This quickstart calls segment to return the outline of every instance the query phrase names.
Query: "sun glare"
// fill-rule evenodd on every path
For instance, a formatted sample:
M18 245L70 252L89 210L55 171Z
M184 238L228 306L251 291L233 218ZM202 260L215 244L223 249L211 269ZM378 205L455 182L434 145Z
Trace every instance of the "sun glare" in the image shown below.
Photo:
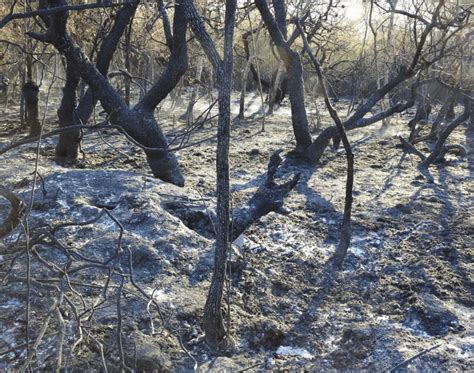
M364 9L362 5L359 1L348 1L344 3L345 9L345 18L351 21L357 21L361 19L363 17L364 13Z

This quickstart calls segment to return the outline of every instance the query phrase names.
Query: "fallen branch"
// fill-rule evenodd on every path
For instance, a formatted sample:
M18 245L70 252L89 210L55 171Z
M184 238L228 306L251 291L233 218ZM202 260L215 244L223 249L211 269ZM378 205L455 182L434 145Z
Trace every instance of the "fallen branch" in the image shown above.
M261 217L272 211L279 212L283 206L284 200L291 190L295 187L299 180L301 174L296 174L288 181L282 184L275 183L275 174L283 160L280 155L281 149L274 152L269 161L266 181L258 189L247 204L243 207L234 209L232 213L233 218L232 223L231 241L235 240L242 233L252 224Z
M415 146L408 141L406 140L401 136L398 136L399 139L401 143L408 152L418 156L419 158L420 156L421 161L424 161L426 158L426 156L414 147Z

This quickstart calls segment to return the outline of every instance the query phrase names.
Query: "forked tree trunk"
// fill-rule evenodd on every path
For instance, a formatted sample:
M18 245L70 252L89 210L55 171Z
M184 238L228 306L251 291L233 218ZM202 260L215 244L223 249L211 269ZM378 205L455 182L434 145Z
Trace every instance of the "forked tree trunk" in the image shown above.
M76 89L81 82L85 83L84 80L77 82L75 81L80 78L72 61L66 60L66 82L63 91L63 98L58 113L60 127L64 127L74 125L84 125L88 123L98 99L89 88L82 96L78 106L76 107L77 102ZM116 15L113 27L102 43L98 52L96 66L99 72L104 76L106 76L115 51L124 31L134 15L137 5L135 4L126 4ZM80 130L74 130L61 134L56 149L56 160L61 164L71 164L76 161L79 153L80 139Z
M131 137L143 146L150 167L154 176L163 180L180 186L184 185L184 180L175 155L169 150L167 141L154 117L154 111L156 107L169 93L175 86L187 69L187 52L186 35L187 23L181 3L176 3L175 8L173 30L173 47L168 65L161 77L133 109L129 109L123 100L100 71L99 65L97 69L86 57L83 52L70 37L66 30L68 16L67 12L58 12L49 18L49 30L44 34L28 33L28 35L41 41L53 44L59 52L65 56L68 62L88 84L91 90L99 99L103 107L110 117L112 123L121 127ZM62 6L67 4L65 0L48 0L48 7Z
M464 97L464 109L463 113L449 123L443 131L439 134L438 139L431 153L420 164L420 169L425 169L431 164L435 162L441 155L445 149L445 143L451 133L460 125L469 119L472 110L471 106L472 102L469 97Z

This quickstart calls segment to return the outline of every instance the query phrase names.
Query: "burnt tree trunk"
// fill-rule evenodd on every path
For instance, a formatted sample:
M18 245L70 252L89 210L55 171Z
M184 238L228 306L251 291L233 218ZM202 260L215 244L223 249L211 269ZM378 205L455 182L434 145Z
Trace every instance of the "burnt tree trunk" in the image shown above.
M224 55L222 60L216 49L215 45L206 30L203 22L191 0L185 0L186 12L193 32L196 36L217 73L218 101L219 108L218 129L218 139L216 159L217 183L217 212L216 239L214 259L214 268L210 286L204 310L203 327L207 342L211 345L218 347L225 343L226 332L221 308L224 286L230 235L230 198L229 173L230 115L230 98L232 83L233 51L233 40L237 0L226 0L225 15L224 48Z
M311 145L312 141L309 129L307 115L305 105L303 80L301 59L299 54L291 49L288 42L285 39L284 34L286 34L286 25L283 29L284 19L281 19L281 6L284 6L281 0L273 0L274 6L278 20L276 21L269 9L266 0L255 0L255 3L260 13L274 44L276 45L278 53L286 68L288 76L288 90L291 108L293 130L296 141L296 151L303 152Z
M41 124L39 120L38 98L39 92L39 87L33 81L29 81L24 84L22 89L25 102L26 125L29 129L29 135L33 137L40 135L41 131Z
M66 82L63 91L63 95L60 106L58 110L59 127L63 128L74 125L78 123L76 110L77 98L76 92L80 79L79 75L77 74L73 65L67 63L66 70ZM72 164L77 160L79 151L79 145L81 137L80 130L76 130L72 131L68 131L60 134L58 143L55 150L55 157L57 162L61 164Z

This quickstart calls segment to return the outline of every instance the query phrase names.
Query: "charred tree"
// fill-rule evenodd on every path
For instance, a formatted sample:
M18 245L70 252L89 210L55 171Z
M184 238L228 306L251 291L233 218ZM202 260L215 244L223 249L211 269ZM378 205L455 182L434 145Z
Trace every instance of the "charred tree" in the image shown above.
M67 64L66 69L66 82L63 91L63 95L60 106L58 110L59 127L63 128L77 124L79 122L76 111L77 99L77 90L80 80L80 78L72 64ZM79 130L71 130L60 134L58 143L55 150L56 161L61 164L71 164L75 162L78 157L81 134Z
M39 88L37 84L32 81L27 81L23 86L22 91L25 102L26 125L29 129L29 135L33 137L40 135L41 131L41 124L39 120L38 98L39 94Z
M180 186L184 185L184 180L175 155L168 150L168 142L154 116L154 111L156 107L168 94L174 87L187 69L187 53L186 34L187 24L184 14L183 6L177 2L175 8L173 30L173 47L167 67L160 78L134 108L128 108L124 101L111 85L105 76L88 59L67 32L66 28L68 16L68 12L57 12L49 18L50 25L44 34L27 33L32 37L40 41L52 44L67 60L82 78L86 81L93 93L100 101L104 109L108 114L112 123L121 127L134 139L144 146L148 163L155 177ZM66 0L48 0L48 7L55 7L66 5Z
M90 88L82 96L78 106L77 105L76 89L79 83L80 76L77 73L73 62L66 60L66 82L63 91L63 96L58 113L60 127L79 125L84 125L88 122L97 102L97 97ZM117 12L112 28L101 44L97 57L96 63L96 67L103 76L107 75L110 63L120 40L127 26L130 22L135 12L138 3L133 4L127 4ZM81 136L79 130L75 130L66 132L60 135L56 150L56 160L61 164L71 164L77 161Z
M414 100L410 99L404 103L399 103L379 113L367 118L365 116L376 104L403 82L415 76L419 71L427 68L444 56L446 45L444 44L434 57L429 60L423 58L423 51L429 37L434 29L443 29L447 26L439 19L439 15L446 1L440 1L432 14L430 21L423 19L424 28L420 35L412 58L409 64L400 66L397 73L384 85L371 94L363 105L362 105L347 119L343 123L345 129L349 130L370 125L396 113L401 112L414 105ZM323 130L307 149L306 156L311 162L317 163L327 147L331 139L338 136L338 131L336 127L332 126ZM452 30L453 34L463 29L466 24L465 22L467 13L459 15L458 27ZM450 40L447 35L445 41Z
M227 0L225 10L224 51L223 59L220 57L212 40L206 30L203 22L191 0L185 0L186 11L192 31L196 36L216 71L217 80L219 113L218 122L218 139L216 159L217 183L217 212L216 239L214 259L214 268L210 286L204 310L203 327L207 341L210 345L219 346L227 342L225 336L230 337L226 331L221 308L230 238L230 196L229 173L230 117L230 98L232 83L233 51L233 40L237 0Z

